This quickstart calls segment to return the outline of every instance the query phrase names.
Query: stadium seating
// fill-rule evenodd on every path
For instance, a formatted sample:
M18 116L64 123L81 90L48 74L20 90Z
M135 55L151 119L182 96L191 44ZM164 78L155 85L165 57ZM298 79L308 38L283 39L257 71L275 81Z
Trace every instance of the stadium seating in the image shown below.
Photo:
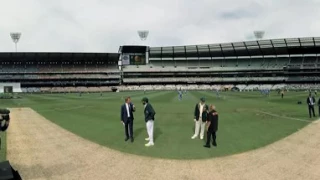
M152 90L173 90L178 88L211 90L216 89L229 89L236 87L242 91L268 89L272 90L285 88L290 89L303 89L318 88L316 84L320 79L317 73L320 67L316 50L316 43L320 44L320 38L312 38L302 39L294 38L287 41L283 39L229 43L185 46L161 47L148 47L148 63L144 65L124 65L120 71L117 63L122 56L118 53L19 53L5 53L0 56L0 79L5 82L16 81L21 81L22 87L30 87L23 90L25 92L90 92L111 91L111 86L118 86L120 91L141 89ZM299 82L309 83L305 86L298 86ZM302 41L308 43L304 45L297 43Z

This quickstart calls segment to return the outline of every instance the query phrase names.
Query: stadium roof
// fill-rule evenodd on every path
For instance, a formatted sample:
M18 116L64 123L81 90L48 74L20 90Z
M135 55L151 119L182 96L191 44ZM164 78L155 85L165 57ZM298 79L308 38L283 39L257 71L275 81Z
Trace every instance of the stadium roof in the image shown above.
M264 56L295 55L316 54L320 53L320 37L308 37L306 38L297 38L277 39L253 41L236 42L216 44L198 45L178 46L156 47L149 47L150 58L159 59L168 58L168 60L182 58L180 59L195 58L212 58L219 57L217 58L226 57L247 57ZM56 58L56 59L75 60L86 60L94 59L96 60L100 58L115 61L119 60L119 53L86 53L48 52L25 52L11 53L5 52L0 54L0 59L3 60L7 58L10 59L35 59L48 60ZM134 51L145 52L146 46L121 46L120 49L129 49L125 51L132 53Z
M13 52L9 52L11 53L0 53L0 59L1 61L6 60L11 60L9 61L16 60L20 61L23 60L32 60L49 61L55 59L55 60L74 61L80 61L101 60L105 60L118 61L119 57L119 53L61 53L53 52L49 53L41 52L17 52L19 53Z
M201 45L177 46L161 47L150 47L150 57L172 57L176 58L183 57L225 57L254 56L264 56L287 55L316 54L320 52L320 37L308 37L306 38L299 38L277 39L266 40L252 41L239 42L229 43L213 44Z

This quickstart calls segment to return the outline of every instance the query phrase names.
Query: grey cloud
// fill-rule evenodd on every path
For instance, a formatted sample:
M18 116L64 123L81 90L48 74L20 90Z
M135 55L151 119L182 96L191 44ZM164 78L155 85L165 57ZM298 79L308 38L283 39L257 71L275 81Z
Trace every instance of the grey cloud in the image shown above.
M255 16L260 15L256 12L251 12L246 10L242 10L240 9L238 10L226 12L222 12L219 16L220 18L228 20L229 19L236 19L249 18L253 18Z

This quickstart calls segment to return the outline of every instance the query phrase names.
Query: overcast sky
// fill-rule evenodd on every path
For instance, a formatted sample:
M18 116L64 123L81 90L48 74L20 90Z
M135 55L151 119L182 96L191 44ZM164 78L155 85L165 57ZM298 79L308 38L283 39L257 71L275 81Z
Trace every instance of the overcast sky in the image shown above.
M278 38L299 37L320 36L320 0L190 0L70 0L0 0L0 52L14 51L14 47L9 34L13 31L23 32L18 47L19 51L30 52L117 52L119 46L131 44L136 45L142 43L136 31L145 29L150 31L148 39L144 43L151 46L183 45L217 43L235 41L253 40L253 30L266 30L265 39Z

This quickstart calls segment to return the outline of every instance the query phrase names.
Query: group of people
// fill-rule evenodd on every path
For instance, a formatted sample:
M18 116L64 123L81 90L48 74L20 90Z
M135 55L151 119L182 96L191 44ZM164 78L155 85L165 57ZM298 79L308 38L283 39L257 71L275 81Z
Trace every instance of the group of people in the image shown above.
M262 95L266 96L270 96L270 89L261 89L260 92Z
M181 101L184 93L186 95L187 94L187 90L182 91L180 87L180 90L176 91L178 92L178 100Z
M217 146L216 137L216 133L218 129L218 114L214 105L209 105L209 106L205 103L205 99L203 96L201 99L200 97L200 102L196 104L194 112L195 131L194 134L191 138L192 139L196 139L199 135L200 132L200 139L204 139L204 134L206 129L207 133L207 138L206 143L203 147L210 148L211 136L212 138L212 144L213 146Z
M309 113L309 117L312 118L312 114L314 118L315 116L314 105L316 104L316 100L314 96L313 97L311 93L309 93L309 98L308 96L306 103L307 101ZM318 111L320 117L320 97L318 100L318 109L319 107Z
M133 112L135 112L135 107L133 103L132 104L131 99L130 97L126 97L125 99L125 103L121 106L121 116L120 114L121 119L121 123L124 125L125 129L125 141L131 140L131 142L134 142L133 131L133 123L134 117ZM144 105L144 114L146 125L148 136L145 140L149 142L148 143L144 145L147 147L154 146L153 131L154 133L154 124L155 116L156 112L154 110L152 106L149 102L148 98L144 97L142 100L142 104Z
M206 143L203 147L210 148L211 136L212 138L212 145L217 147L216 138L216 133L218 129L218 114L214 105L210 105L208 106L205 102L205 98L201 98L199 103L196 104L194 113L195 131L194 135L192 136L192 140L198 137L200 132L200 139L204 139L205 128L207 132L207 139ZM131 101L131 97L126 97L125 102L121 107L121 122L125 129L125 141L131 140L131 142L134 142L133 131L133 124L135 108L134 104ZM154 140L153 136L154 130L154 122L156 113L152 106L149 102L148 98L144 97L142 100L144 107L144 114L146 125L147 132L148 136L145 140L149 142L145 146L147 147L154 146Z

